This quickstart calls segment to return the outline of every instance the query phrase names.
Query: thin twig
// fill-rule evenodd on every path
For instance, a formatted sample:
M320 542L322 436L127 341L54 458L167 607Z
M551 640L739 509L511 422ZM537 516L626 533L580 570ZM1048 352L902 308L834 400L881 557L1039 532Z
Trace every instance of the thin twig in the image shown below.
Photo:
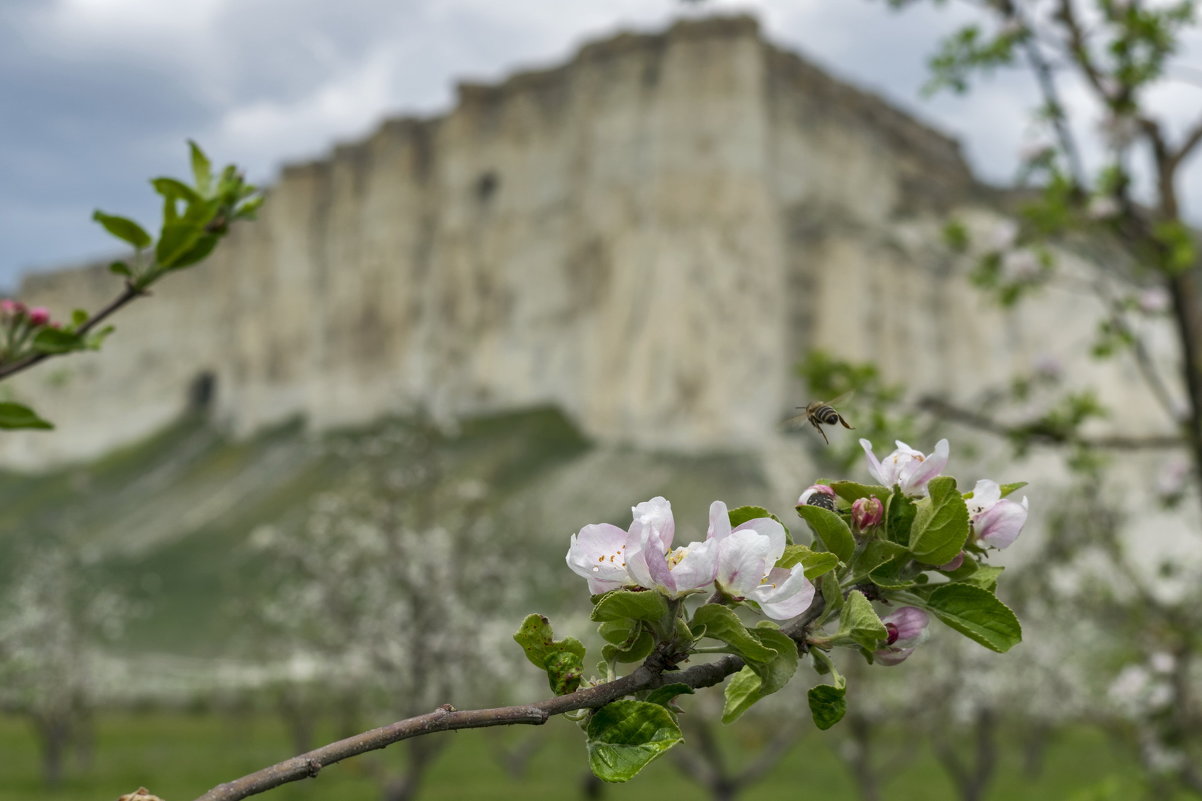
M1165 449L1183 447L1180 435L1152 435L1141 437L1114 435L1094 437L1071 437L1050 429L1040 429L1027 426L1003 423L985 414L967 409L938 398L927 396L918 400L919 409L953 421L967 424L998 436L1009 437L1021 434L1043 444L1061 445L1073 443L1092 447L1128 450L1133 449Z
M75 332L81 335L85 334L115 312L133 300L149 293L142 289L137 289L127 282L123 291L108 304L85 321ZM7 378L53 356L62 355L57 353L37 353L0 367L0 380Z

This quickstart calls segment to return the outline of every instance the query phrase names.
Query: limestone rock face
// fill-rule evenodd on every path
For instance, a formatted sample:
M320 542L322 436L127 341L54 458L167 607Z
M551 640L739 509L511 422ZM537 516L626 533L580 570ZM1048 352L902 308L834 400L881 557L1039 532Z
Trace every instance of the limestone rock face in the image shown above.
M1006 376L1051 347L1043 315L1079 339L1087 336L1094 315L1074 298L1055 298L1019 313L992 310L939 246L939 232L952 208L995 220L951 140L763 40L753 19L737 17L679 23L660 35L626 34L586 46L563 67L515 75L499 85L462 85L457 106L442 118L391 120L364 142L341 146L326 160L285 169L256 223L239 227L211 261L167 280L115 320L118 329L100 354L69 357L12 382L13 389L59 425L53 434L23 433L0 438L0 460L30 468L94 455L145 434L210 396L216 419L241 434L302 414L315 429L360 422L422 404L452 415L555 402L597 440L675 450L756 447L773 439L786 412L805 400L791 370L810 346L881 363L887 374L931 391L962 392L966 382ZM99 267L27 277L20 296L61 315L76 307L96 309L117 291L116 279Z

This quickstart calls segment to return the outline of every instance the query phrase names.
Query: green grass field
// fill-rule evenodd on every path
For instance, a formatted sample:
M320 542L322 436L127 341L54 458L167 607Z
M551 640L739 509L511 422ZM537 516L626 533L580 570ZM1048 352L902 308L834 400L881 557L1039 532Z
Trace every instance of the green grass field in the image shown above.
M112 799L143 784L168 801L188 801L215 785L290 756L287 735L277 718L265 714L165 713L166 712L106 714L98 720L96 748L89 768L75 768L67 784L56 792L45 791L38 777L38 755L24 720L0 716L0 801ZM578 798L586 764L582 736L573 724L559 719L540 729L477 730L436 735L448 741L420 797L429 801L524 799L530 801ZM1016 749L1004 754L989 801L1096 801L1139 798L1136 769L1128 757L1118 752L1097 732L1077 729L1052 740L1043 772L1036 781L1023 777ZM767 779L742 796L749 799L857 799L853 786L835 753L841 738L836 730L828 733L808 732ZM277 789L263 797L277 799L325 799L374 801L378 796L377 773L402 763L401 745L326 768L318 778ZM604 797L618 801L705 797L698 787L685 779L669 757L652 764L629 784L605 786ZM926 750L918 750L914 763L883 787L888 801L934 801L956 798L950 785ZM495 752L504 738L540 738L541 742L522 777L509 776L502 768ZM894 730L882 739L886 747L900 744L906 733Z

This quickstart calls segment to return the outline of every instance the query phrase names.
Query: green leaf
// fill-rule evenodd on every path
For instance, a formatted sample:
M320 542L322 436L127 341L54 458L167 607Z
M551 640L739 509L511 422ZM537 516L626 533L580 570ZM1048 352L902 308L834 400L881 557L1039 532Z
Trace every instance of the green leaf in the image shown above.
M731 646L739 656L750 662L766 662L776 658L776 652L751 634L734 612L724 606L717 604L705 604L698 609L691 621L690 626L696 634L704 626L704 636L722 641Z
M255 219L258 211L265 201L265 196L260 195L246 201L238 206L233 216L238 219L251 220Z
M887 501L886 524L886 537L890 541L904 545L908 544L912 525L916 512L914 502L902 494L899 490L895 490Z
M89 350L99 350L104 342L111 333L115 330L114 326L109 325L101 329L90 331L83 339L83 348Z
M686 694L695 694L694 689L682 682L665 685L650 691L643 700L663 706L673 711L679 711L673 702L676 697Z
M42 429L46 430L54 428L53 424L39 417L31 408L15 402L0 402L0 429Z
M930 594L927 600L927 608L944 623L991 650L1005 652L1022 640L1021 625L1012 611L987 590L964 584L954 583L937 586Z
M821 684L810 688L807 694L808 702L813 720L817 728L821 730L828 730L842 719L846 711L846 691L845 686L834 686Z
M1028 485L1028 482L1023 481L1021 482L1014 482L1001 485L1000 490L1001 492L1000 497L1004 498L1016 491Z
M193 140L188 140L193 175L197 190L203 195L209 194L212 186L212 176L211 163L201 148Z
M817 584L818 588L822 595L825 602L826 614L832 614L840 610L844 604L844 599L840 585L835 573L829 572L821 576Z
M853 575L858 576L868 574L880 567L894 561L906 561L909 557L909 552L904 546L890 541L877 539L870 541L858 555L853 564Z
M969 534L969 521L967 507L963 498L957 490L954 478L941 476L931 480L928 485L929 496L918 501L909 539L909 550L919 562L932 565L945 564L957 555L964 546Z
M820 542L843 562L849 562L855 550L855 541L850 529L839 515L820 507L807 505L795 507L798 515L805 519Z
M127 218L107 214L99 210L95 210L91 218L98 222L112 235L132 245L140 250L148 246L152 241L150 235L137 223Z
M887 639L887 632L884 625L868 600L859 590L853 590L848 595L840 616L840 633L849 637L867 651L875 651L881 641Z
M668 616L667 600L660 593L652 591L642 591L616 590L603 594L596 604L590 616L594 622L616 621L625 619L645 621L651 623L658 623Z
M741 506L728 511L728 516L731 527L736 528L740 525L754 519L763 518L768 518L776 521L782 525L786 532L787 540L789 537L789 533L788 529L780 519L763 507L757 506Z
M176 262L195 247L198 241L204 234L203 228L199 225L188 222L172 222L164 225L160 239L156 247L156 262L165 269L170 269L176 266Z
M902 565L895 563L889 563L874 570L868 574L868 578L874 585L883 589L898 590L912 588L916 584L913 578L902 575L901 569Z
M76 330L89 319L89 315L87 311L82 309L76 309L72 311L71 318L71 329Z
M86 342L76 333L62 329L47 328L39 329L32 342L33 349L40 353L51 354L61 354L87 348Z
M655 644L655 638L651 631L641 628L636 631L626 640L620 643L606 645L602 647L602 657L607 662L616 662L629 663L642 661L651 653Z
M583 676L584 645L574 638L570 637L555 641L548 618L537 613L527 616L513 638L522 648L529 661L547 672L550 686L558 694L566 694L577 689Z
M983 565L970 574L958 580L961 583L969 584L983 589L990 592L994 592L1000 575L1004 571L1004 567L1000 566Z
M157 192L165 198L176 198L185 200L189 204L203 202L204 198L192 188L174 178L160 177L151 180L152 185Z
M882 486L862 484L850 481L834 481L829 484L835 492L838 497L844 500L849 504L853 503L857 499L875 496L883 502L890 496L890 490Z
M604 782L625 782L637 775L646 765L684 739L672 713L661 704L627 699L611 702L595 711L590 718L586 728L589 763L594 774Z
M545 669L548 677L550 687L557 696L571 693L578 689L583 679L583 654L578 654L572 651L560 650L549 654L546 659Z
M722 720L726 724L738 718L757 701L777 691L786 685L796 671L798 656L796 642L767 622L750 630L762 643L776 652L776 656L768 662L750 662L728 681L725 690L725 701Z
M185 252L175 259L171 265L171 269L180 269L202 261L213 251L221 237L214 234L204 234Z
M838 557L828 552L816 552L804 545L787 545L784 553L774 566L787 569L799 564L804 565L805 577L811 581L836 568L840 563Z
M116 261L118 262L112 262L109 266L109 271L114 274L132 278L132 272L129 266L124 262Z

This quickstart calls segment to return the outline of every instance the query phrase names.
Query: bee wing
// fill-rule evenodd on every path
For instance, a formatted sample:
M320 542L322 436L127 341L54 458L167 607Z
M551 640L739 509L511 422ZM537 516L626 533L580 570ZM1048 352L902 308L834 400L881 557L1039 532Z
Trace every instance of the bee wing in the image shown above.
M826 404L837 408L848 403L855 395L855 389L849 390L841 394L837 397L827 402Z
M799 426L808 419L808 415L804 413L787 418L782 423L783 426L790 428L795 428Z

